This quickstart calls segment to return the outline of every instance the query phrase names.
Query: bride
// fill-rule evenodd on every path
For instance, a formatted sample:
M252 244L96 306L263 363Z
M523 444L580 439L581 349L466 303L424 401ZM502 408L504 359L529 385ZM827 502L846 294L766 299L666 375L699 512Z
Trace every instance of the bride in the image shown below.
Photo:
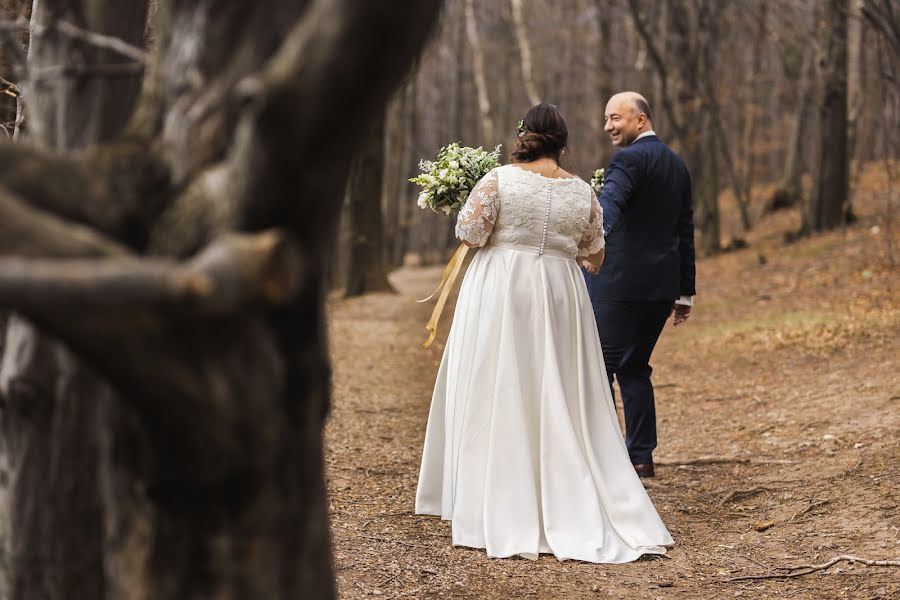
M470 247L480 247L462 282L453 323L436 380L428 422L416 499L416 513L435 515L452 522L452 544L485 549L490 557L522 556L535 559L541 553L597 563L629 562L644 554L662 554L672 540L632 467L619 426L602 357L594 315L577 259L599 269L604 257L601 209L590 186L558 165L567 141L567 125L555 105L537 104L524 116L510 164L491 171L476 185L458 218L456 236Z

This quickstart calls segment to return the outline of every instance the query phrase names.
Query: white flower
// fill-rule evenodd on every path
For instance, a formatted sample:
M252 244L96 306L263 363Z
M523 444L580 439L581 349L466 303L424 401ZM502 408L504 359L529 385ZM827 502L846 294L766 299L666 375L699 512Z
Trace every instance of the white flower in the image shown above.
M469 196L472 188L486 173L499 165L500 147L496 146L492 152L479 148L464 147L457 143L451 143L439 150L436 161L423 160L419 161L420 175L409 180L420 186L420 193L417 198L417 203L420 208L427 208L452 216L458 212Z

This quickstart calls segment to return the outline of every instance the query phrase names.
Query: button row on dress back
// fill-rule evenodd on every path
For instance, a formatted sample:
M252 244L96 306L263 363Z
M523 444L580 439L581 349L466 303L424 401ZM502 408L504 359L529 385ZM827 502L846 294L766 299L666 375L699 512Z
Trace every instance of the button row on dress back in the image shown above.
M545 216L543 227L541 243L538 255L543 255L547 236L550 212L551 199L552 193L552 186L550 180L547 183L547 196Z

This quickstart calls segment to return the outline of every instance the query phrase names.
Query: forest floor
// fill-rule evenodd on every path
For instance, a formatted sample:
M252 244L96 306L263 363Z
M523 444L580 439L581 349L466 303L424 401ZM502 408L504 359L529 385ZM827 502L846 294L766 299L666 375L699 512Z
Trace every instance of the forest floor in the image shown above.
M845 229L785 246L782 236L800 223L796 210L767 216L747 239L751 247L698 262L698 299L693 319L675 331L668 325L653 357L660 444L656 452L657 476L645 485L677 543L667 556L621 565L599 565L555 560L489 559L483 551L451 547L448 522L413 514L416 481L432 387L451 317L445 314L437 343L423 351L424 326L433 305L414 302L432 291L441 268L405 268L391 275L398 294L330 301L330 330L334 372L334 400L327 432L326 454L336 572L340 598L649 598L900 598L900 567L842 563L798 577L733 581L733 577L788 574L782 567L823 562L846 553L869 559L900 560L900 269L887 267L883 201L877 173L864 178L855 200L861 221Z

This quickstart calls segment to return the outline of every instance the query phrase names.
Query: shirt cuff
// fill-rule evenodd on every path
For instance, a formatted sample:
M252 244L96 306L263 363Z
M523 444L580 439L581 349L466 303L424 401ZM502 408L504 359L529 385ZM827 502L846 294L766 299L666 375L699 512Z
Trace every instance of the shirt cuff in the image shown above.
M678 304L691 307L693 306L693 296L682 296L674 302Z

